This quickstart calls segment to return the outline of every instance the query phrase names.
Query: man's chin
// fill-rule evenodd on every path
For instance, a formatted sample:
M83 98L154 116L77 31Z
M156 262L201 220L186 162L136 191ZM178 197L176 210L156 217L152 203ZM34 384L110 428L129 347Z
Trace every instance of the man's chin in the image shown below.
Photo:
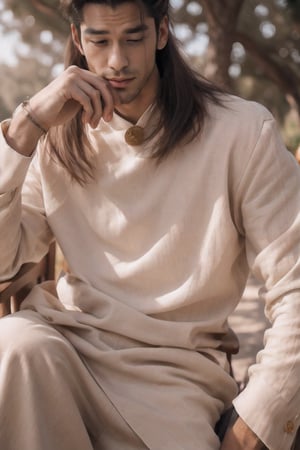
M135 96L131 96L127 94L120 92L116 94L117 100L115 103L115 106L122 105L127 105L131 103L134 100Z

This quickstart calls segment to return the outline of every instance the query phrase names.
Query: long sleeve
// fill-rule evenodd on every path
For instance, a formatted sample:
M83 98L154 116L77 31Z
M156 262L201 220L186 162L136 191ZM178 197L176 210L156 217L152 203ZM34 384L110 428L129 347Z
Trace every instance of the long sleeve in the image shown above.
M4 133L7 122L2 123L0 138L0 232L1 236L0 243L0 280L13 276L24 262L33 261L39 261L42 255L46 253L52 237L44 211L41 187L37 168L35 164L35 158L24 157L9 147L5 140Z
M300 171L294 158L285 149L278 134L274 120L265 120L259 140L248 162L246 171L240 183L237 195L241 206L239 213L242 219L246 242L247 257L255 275L262 280L265 286L261 293L265 300L265 312L273 326L265 333L265 347L258 355L256 364L249 369L249 382L246 388L234 402L237 412L271 450L289 450L300 422Z

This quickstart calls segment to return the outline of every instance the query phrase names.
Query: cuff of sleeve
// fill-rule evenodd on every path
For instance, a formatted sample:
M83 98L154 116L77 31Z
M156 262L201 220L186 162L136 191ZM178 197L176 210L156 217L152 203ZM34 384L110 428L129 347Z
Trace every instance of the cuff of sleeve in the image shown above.
M246 387L233 402L235 408L238 414L250 428L266 446L269 450L275 450L290 449L295 438L300 424L300 413L299 408L300 402L299 393L289 402L285 401L275 389L259 376L252 377Z
M7 143L5 137L5 133L9 125L9 119L0 124L0 193L4 194L4 193L8 192L13 191L22 184L25 178L27 171L33 156L29 157L22 155L11 148Z

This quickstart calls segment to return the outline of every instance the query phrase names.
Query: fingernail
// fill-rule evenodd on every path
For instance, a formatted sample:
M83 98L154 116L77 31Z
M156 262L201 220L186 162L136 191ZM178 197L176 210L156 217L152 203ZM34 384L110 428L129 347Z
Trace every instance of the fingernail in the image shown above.
M102 118L107 122L111 121L113 116L111 115L113 114L109 113L105 115L106 116Z

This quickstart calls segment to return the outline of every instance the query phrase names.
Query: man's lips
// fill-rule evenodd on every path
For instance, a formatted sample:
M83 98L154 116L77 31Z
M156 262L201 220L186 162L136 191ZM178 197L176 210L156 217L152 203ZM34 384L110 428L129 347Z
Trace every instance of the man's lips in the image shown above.
M133 78L110 78L112 79L107 79L111 87L116 88L125 88L135 79Z

